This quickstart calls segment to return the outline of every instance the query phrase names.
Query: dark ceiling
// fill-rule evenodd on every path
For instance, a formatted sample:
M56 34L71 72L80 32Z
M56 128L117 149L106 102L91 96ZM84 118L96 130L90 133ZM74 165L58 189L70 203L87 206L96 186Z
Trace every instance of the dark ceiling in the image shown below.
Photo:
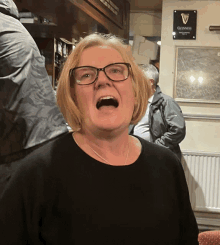
M162 0L130 0L130 8L131 12L138 12L147 11L162 12Z

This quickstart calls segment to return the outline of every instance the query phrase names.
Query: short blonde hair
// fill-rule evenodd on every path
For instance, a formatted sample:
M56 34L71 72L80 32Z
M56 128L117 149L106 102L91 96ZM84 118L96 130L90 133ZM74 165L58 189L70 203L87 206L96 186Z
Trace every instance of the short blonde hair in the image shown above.
M73 98L72 98L70 90L71 90L69 73L70 69L77 67L80 61L81 55L84 50L90 47L99 46L107 46L113 48L119 52L123 59L125 63L130 63L131 67L131 76L135 98L136 100L132 117L131 124L136 124L144 115L146 111L149 95L149 87L147 79L144 75L142 70L138 66L134 60L131 50L130 46L127 45L119 38L110 34L103 34L95 33L89 35L84 38L77 44L75 48L69 56L63 68L59 79L57 91L57 101L58 105L66 120L69 125L74 131L78 131L81 129L82 115L79 110Z

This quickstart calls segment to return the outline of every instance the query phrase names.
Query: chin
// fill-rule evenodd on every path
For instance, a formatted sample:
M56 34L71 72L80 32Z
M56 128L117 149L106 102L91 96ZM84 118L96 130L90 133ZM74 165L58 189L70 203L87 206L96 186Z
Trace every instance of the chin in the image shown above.
M116 131L121 130L119 131L123 130L127 130L129 126L129 123L121 122L111 122L110 118L107 122L100 123L100 122L98 123L97 128L100 130L108 132Z
M87 115L87 117L85 118L89 119L85 121L85 127L89 128L93 128L94 131L98 130L103 131L110 132L116 130L127 130L129 126L130 122L130 118L126 118L120 113L115 113L102 115L98 115L98 117L95 113L91 116Z

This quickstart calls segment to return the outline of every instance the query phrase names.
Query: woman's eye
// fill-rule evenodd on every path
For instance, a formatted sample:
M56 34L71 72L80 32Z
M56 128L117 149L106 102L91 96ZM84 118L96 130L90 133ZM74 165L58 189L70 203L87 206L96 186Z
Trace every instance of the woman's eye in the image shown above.
M91 67L79 67L75 68L73 75L75 79L75 82L79 84L89 84L93 82L93 80L94 82L97 74L97 73L96 69Z
M82 72L79 76L80 80L90 79L94 77L94 72L93 72L85 71L87 72Z
M90 74L83 74L81 77L81 79L85 78L89 78L90 76Z
M122 73L122 70L120 69L114 68L113 70L112 68L110 72L113 73Z

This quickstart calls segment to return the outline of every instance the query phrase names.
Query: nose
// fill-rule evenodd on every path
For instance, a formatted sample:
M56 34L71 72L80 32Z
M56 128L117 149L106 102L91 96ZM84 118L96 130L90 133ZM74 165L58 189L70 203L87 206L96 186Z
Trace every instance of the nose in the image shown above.
M99 70L97 78L95 82L95 86L98 87L104 86L108 85L106 86L111 86L112 82L106 75L104 71L105 70Z

